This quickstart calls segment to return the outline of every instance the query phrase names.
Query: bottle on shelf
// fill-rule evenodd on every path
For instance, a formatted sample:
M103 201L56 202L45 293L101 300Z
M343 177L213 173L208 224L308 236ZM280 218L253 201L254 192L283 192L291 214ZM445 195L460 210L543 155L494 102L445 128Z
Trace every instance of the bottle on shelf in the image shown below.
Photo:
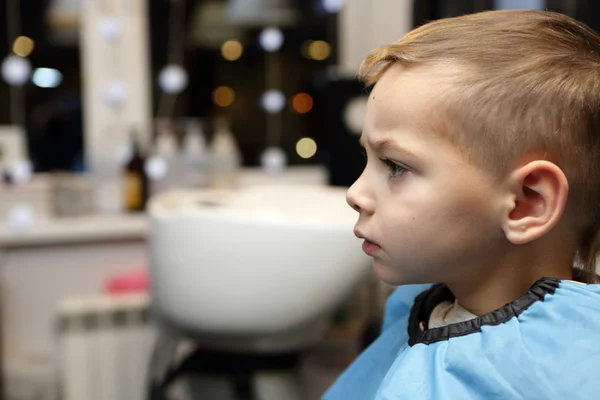
M138 212L144 210L148 196L148 181L145 169L146 158L143 152L139 138L134 131L130 135L131 154L124 168L124 207L127 212Z
M193 189L204 188L207 184L208 154L205 137L203 132L201 123L196 120L189 120L186 125L186 131L183 142L182 156L183 166L183 184L186 188Z
M170 190L178 188L181 186L182 173L181 169L177 137L172 129L167 126L163 126L158 132L153 154L149 159L147 164L146 171L151 181L151 197Z
M226 188L236 186L238 178L238 173L242 163L242 159L241 152L231 131L227 120L219 117L216 122L214 137L211 143L210 152L210 186L217 188Z

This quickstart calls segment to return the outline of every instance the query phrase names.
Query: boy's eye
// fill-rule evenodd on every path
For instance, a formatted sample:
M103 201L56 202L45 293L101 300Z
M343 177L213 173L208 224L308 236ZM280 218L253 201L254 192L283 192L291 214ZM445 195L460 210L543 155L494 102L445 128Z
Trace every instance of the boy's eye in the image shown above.
M384 159L380 158L380 161L388 168L389 172L392 177L396 177L404 175L405 173L409 171L407 168L399 164L388 159ZM367 151L362 147L361 153L366 163L368 160Z
M389 170L391 176L395 177L404 175L404 174L409 171L404 167L390 160L386 159L381 159L382 162L386 165Z

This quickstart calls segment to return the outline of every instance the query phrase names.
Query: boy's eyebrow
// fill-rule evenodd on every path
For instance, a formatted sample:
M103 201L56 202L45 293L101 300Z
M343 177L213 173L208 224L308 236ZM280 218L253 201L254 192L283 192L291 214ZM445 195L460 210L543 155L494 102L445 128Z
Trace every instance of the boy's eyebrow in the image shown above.
M380 151L385 150L389 150L397 152L405 155L411 157L416 157L414 153L404 148L399 146L395 143L388 139L382 139L380 140L376 140L369 143L370 147L376 150ZM362 134L359 141L362 147L365 147L365 143Z

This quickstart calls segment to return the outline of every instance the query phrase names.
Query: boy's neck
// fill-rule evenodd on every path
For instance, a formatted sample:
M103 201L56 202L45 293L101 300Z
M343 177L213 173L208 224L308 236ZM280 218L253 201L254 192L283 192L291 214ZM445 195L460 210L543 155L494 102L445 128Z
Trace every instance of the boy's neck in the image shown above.
M480 274L454 282L448 282L447 285L454 294L460 305L472 313L479 316L495 310L515 300L525 294L530 287L541 278L546 277L568 280L572 279L573 256L574 251L566 251L563 243L553 246L545 241L539 240L526 246L510 247L495 266L486 261L485 269L479 268Z

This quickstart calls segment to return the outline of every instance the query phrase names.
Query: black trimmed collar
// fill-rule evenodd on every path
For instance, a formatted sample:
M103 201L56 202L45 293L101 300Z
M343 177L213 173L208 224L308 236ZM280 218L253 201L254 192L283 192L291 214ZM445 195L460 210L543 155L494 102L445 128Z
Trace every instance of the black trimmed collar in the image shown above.
M522 296L498 309L473 319L436 328L422 330L422 326L428 320L434 308L443 301L454 301L454 296L445 285L438 284L417 296L411 310L408 323L409 345L413 346L418 343L429 344L481 331L481 326L487 325L491 326L501 324L519 315L537 301L544 301L544 297L549 294L553 295L559 285L560 280L555 278L541 278Z

